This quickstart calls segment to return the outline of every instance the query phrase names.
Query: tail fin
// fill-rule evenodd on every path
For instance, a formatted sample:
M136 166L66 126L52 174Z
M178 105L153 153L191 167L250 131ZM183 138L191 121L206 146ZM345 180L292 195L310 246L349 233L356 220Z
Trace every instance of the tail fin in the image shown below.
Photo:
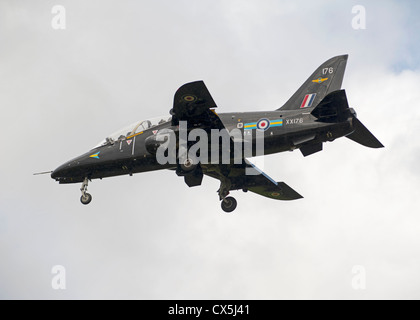
M289 100L280 108L277 110L294 110L302 108L317 106L325 97L325 96L334 91L340 90L342 83L348 58L348 55L343 55L332 58L321 65L307 80Z

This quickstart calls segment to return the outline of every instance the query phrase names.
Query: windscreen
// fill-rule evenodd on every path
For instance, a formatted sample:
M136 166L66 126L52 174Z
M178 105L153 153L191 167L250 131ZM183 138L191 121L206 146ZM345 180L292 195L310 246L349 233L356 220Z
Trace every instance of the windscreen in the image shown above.
M129 139L145 131L168 122L172 120L172 117L166 117L159 117L148 120L138 121L117 131L112 134L107 136L107 137L93 148L96 148L107 145L111 145L117 142L124 140Z

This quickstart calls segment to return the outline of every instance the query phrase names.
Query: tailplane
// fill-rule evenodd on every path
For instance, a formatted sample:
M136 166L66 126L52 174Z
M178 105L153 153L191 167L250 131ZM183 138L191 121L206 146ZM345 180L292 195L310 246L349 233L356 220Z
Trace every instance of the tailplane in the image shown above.
M357 117L355 111L349 107L346 95L345 90L338 90L330 93L313 109L311 113L319 122L332 123L336 123L348 121L348 119L351 119L354 131L346 137L364 146L372 148L380 148L384 147L380 141L367 129Z
M348 58L348 55L343 55L332 58L321 65L307 80L287 102L280 108L277 110L296 110L302 108L307 108L316 106L330 93L341 89L341 87L345 71Z
M346 137L358 143L367 147L374 148L382 148L384 147L382 143L363 125L361 121L355 117L351 120L353 121L354 132Z

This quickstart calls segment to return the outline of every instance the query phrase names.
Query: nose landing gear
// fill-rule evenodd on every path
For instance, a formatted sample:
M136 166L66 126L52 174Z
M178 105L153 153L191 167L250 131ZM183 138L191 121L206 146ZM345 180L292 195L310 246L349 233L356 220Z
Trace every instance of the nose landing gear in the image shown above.
M81 190L82 194L81 198L80 199L82 204L87 205L92 201L92 197L91 194L87 193L88 181L89 181L88 178L85 178L82 184Z

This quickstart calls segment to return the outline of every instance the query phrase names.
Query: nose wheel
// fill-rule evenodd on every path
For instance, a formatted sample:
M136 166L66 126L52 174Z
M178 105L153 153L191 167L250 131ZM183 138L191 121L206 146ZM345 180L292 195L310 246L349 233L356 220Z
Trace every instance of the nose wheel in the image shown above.
M81 198L80 199L82 204L87 205L92 201L92 197L91 194L87 193L88 181L89 181L88 178L85 178L82 184L81 190L82 194Z
M87 205L92 201L92 197L91 194L87 193L83 194L85 195L82 195L80 199L82 204Z

